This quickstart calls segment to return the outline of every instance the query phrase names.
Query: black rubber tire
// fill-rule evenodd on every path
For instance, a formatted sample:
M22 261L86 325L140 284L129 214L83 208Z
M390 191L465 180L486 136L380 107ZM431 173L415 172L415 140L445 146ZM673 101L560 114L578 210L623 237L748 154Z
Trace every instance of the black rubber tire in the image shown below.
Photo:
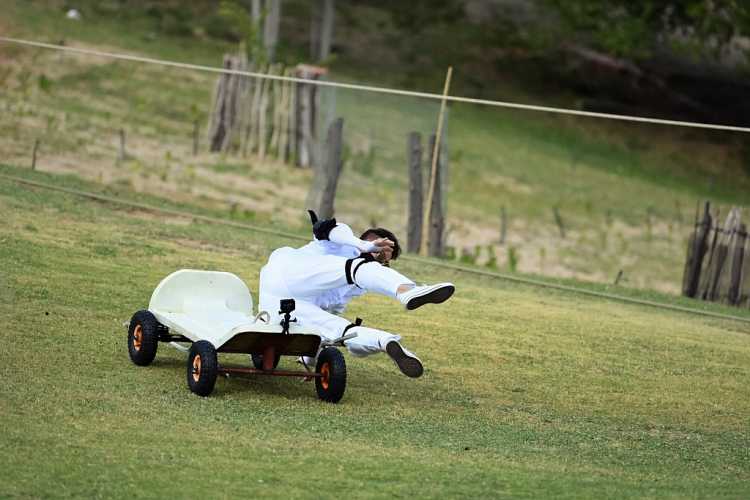
M159 332L162 327L153 314L147 310L142 310L135 313L131 319L129 324L127 341L130 358L133 363L140 366L146 366L152 363L156 355L159 337Z
M263 369L263 354L251 354L251 360L254 367L259 370ZM280 361L281 355L276 355L275 358L272 369L276 369Z
M344 394L346 386L346 365L344 357L338 349L331 347L327 347L320 352L316 365L316 373L323 373L325 377L315 377L315 384L318 397L324 401L332 403L338 403L342 398Z
M200 396L205 397L211 394L214 388L218 373L218 362L216 349L210 342L204 340L193 343L190 349L187 361L187 382L189 387L192 392ZM195 369L196 363L196 358L199 358L197 374Z

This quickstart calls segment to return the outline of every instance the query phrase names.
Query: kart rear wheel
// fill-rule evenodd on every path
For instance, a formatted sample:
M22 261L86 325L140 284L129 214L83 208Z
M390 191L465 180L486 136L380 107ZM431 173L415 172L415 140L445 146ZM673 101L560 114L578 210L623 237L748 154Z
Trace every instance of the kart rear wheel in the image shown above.
M344 357L338 349L331 347L327 347L320 352L316 366L316 373L322 374L322 377L316 377L315 380L316 391L319 399L327 402L336 403L340 401L344 394L346 385L346 365Z
M190 349L187 361L187 382L190 389L193 393L203 397L210 395L214 388L218 373L218 362L216 349L210 342L204 340L193 343Z
M152 363L155 357L158 345L160 324L153 314L147 310L142 310L135 313L131 319L128 330L128 349L131 361L135 364L141 366L146 366Z
M263 354L251 354L251 358L254 368L261 370L263 369ZM273 364L272 369L276 369L280 361L281 355L276 355Z

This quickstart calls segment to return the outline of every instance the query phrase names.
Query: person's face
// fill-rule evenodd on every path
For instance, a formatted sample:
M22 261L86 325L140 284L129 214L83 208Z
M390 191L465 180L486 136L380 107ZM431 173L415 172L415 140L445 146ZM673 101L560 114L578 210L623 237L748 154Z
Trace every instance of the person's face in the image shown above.
M378 262L385 266L389 266L393 253L393 247L386 247L380 252L371 254ZM374 234L371 233L366 236L365 241L374 241L381 238Z

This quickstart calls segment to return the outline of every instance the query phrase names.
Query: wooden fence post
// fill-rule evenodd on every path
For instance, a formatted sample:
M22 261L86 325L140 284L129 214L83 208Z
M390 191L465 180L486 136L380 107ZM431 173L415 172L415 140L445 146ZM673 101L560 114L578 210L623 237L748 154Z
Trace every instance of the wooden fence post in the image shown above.
M745 240L744 252L744 257L741 270L741 275L737 301L737 305L741 307L746 307L750 306L750 237L746 237Z
M262 82L261 96L260 101L260 107L258 111L258 154L261 160L265 159L267 147L268 147L269 133L268 124L267 126L269 100L271 99L271 88L272 80L268 79L264 79ZM276 65L271 65L268 69L268 75L272 75L276 74Z
M565 240L565 230L562 218L560 214L558 206L554 206L553 209L553 214L555 222L559 230L561 238Z
M36 139L33 146L32 155L31 170L36 170L37 155L40 143L40 139Z
M438 119L436 134L436 140L432 142L431 153L431 164L426 206L427 215L423 221L422 237L420 254L424 256L430 254L432 224L433 218L432 213L432 208L435 204L433 199L435 191L437 190L437 182L440 178L437 172L438 168L438 161L441 156L440 151L444 135L443 130L447 104L447 98L449 93L453 69L451 65L447 71ZM443 245L442 241L437 244L440 249ZM441 237L443 236L441 227Z
M614 285L619 285L619 284L623 277L624 271L621 269L620 269L614 281Z
M705 296L706 300L715 301L719 299L719 283L724 269L730 241L738 215L735 209L731 209L728 215L723 228L718 237L717 242L709 271L709 276Z
M745 253L744 254L747 237L747 228L745 224L740 224L736 236L734 244L730 249L729 257L730 261L730 281L729 290L727 294L727 300L730 305L739 305L741 298L740 292L742 283L742 275Z
M216 152L220 150L220 145L223 140L223 136L226 132L224 125L224 96L226 84L224 74L221 74L218 79L214 88L212 103L212 110L209 116L209 123L207 129L208 137L209 151ZM224 55L223 67L227 69L228 60L228 56Z
M123 162L126 158L126 135L125 130L121 128L119 131L119 147L117 159L117 163L118 165Z
M317 100L318 89L316 84L297 84L297 110L296 108L297 118L296 122L298 131L296 139L297 159L298 165L302 167L309 167L316 163L317 117ZM297 69L297 77L313 81L318 79L327 72L325 68L307 65L299 65Z
M708 291L710 286L710 271L712 267L716 252L717 242L722 230L719 220L719 212L717 211L715 218L707 239L707 248L706 255L701 265L700 276L696 297L702 300L707 300Z
M324 160L314 166L314 177L308 197L307 204L308 208L315 210L321 219L334 217L334 203L338 181L343 165L342 153L343 141L343 118L338 118L329 126L324 152Z
M273 105L272 114L272 131L269 150L278 159L280 156L280 150L279 146L281 141L283 118L283 108L282 103L285 96L285 81L276 80L272 82ZM284 67L280 64L278 74L283 76L284 72Z
M249 111L250 118L246 134L246 138L245 145L243 149L243 155L254 152L257 146L257 140L259 124L260 119L259 114L261 99L261 95L263 80L257 79L253 82L252 99L250 100ZM262 73L266 73L268 68L260 66L257 71Z
M298 86L297 82L291 81L289 89L289 97L287 110L288 124L288 131L286 139L287 145L285 152L285 158L287 163L292 164L296 163L297 151L297 118L296 114ZM288 76L294 76L295 74L291 68L288 72Z
M198 155L199 147L199 133L200 129L199 120L196 119L194 122L193 133L193 156L197 156Z
M500 235L499 244L501 245L505 244L506 239L507 235L507 214L506 207L502 205L500 213Z
M731 303L733 270L733 266L741 265L741 262L733 262L734 258L735 248L738 243L739 234L741 227L741 215L738 208L733 208L730 213L731 221L728 221L723 240L723 246L722 250L724 254L723 261L719 270L713 296L713 300L725 303Z
M434 186L431 207L429 211L428 230L428 252L429 256L443 256L445 248L445 189L448 172L448 160L445 151L447 145L445 140L437 151L437 157L434 182L431 178L429 183ZM435 149L436 136L431 134L429 142L429 150L434 153Z
M682 295L689 297L696 297L698 290L702 265L703 261L708 249L708 240L711 232L712 224L712 220L710 212L710 202L705 202L703 217L699 222L696 217L694 230L688 243L687 255L685 269L683 277Z
M208 132L209 136L210 152L225 151L229 144L233 128L237 115L236 109L238 96L239 80L237 75L222 73L218 80L215 88L213 110L210 119ZM238 57L226 54L223 61L223 68L228 70L235 69L240 65Z
M408 135L407 148L409 178L409 196L407 230L407 251L416 253L420 250L422 232L423 212L423 190L424 186L422 168L422 154L421 135L417 132L412 132Z

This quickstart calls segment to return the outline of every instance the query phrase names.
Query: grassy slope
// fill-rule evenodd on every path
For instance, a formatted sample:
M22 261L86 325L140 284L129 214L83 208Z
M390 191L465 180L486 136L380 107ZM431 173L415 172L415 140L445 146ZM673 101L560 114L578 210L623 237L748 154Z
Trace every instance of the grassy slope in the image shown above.
M747 497L749 480L750 346L745 326L515 286L405 263L401 268L419 280L453 279L459 294L443 307L426 308L407 315L384 298L364 297L348 313L365 317L368 323L400 332L427 363L426 375L417 382L403 378L382 356L365 360L349 358L350 384L342 405L318 403L310 385L291 380L221 380L212 398L196 398L184 386L184 355L164 348L151 368L136 368L127 359L122 321L145 304L158 279L180 267L222 269L238 273L254 291L259 268L269 249L289 242L239 230L126 211L63 194L24 188L0 179L0 307L4 389L0 415L0 497L236 497L240 496L299 497L340 494L361 497L417 496L422 497ZM56 183L57 178L35 173L34 177ZM30 175L4 167L4 173Z
M483 245L484 260L491 244L501 266L508 262L509 249L496 246L499 207L506 206L510 215L509 241L524 272L611 281L621 268L630 285L675 291L680 282L685 243L696 201L705 197L723 203L747 204L748 176L737 174L737 159L708 136L688 132L676 134L661 127L627 125L454 105L448 130L451 166L449 224L454 244L464 247ZM214 76L190 72L175 74L161 68L100 60L94 67L89 59L72 59L41 50L35 58L52 82L48 94L34 87L39 75L34 74L28 96L18 96L15 86L4 101L6 112L0 124L4 137L2 152L15 164L27 163L32 136L43 137L41 168L79 172L86 177L108 183L119 182L185 199L198 197L206 205L228 209L233 203L260 220L297 224L310 176L298 170L248 159L190 154L193 119L206 117ZM406 201L405 134L413 129L426 133L433 127L438 106L418 100L339 91L336 96L337 112L345 116L349 151L336 208L342 216L360 225L375 221L403 232ZM63 38L98 47L133 51L158 57L215 65L228 45L153 34L149 21L137 18L122 20L94 17L77 24L63 19L58 9L43 8L35 3L8 1L8 19L14 19L13 34L52 40ZM115 169L116 128L127 128L129 151L134 158ZM551 207L558 206L567 227L568 238L558 240ZM3 46L13 59L24 62L34 51ZM348 79L346 68L334 69L333 79ZM248 182L261 182L261 188L250 190ZM379 201L363 208L362 199Z

